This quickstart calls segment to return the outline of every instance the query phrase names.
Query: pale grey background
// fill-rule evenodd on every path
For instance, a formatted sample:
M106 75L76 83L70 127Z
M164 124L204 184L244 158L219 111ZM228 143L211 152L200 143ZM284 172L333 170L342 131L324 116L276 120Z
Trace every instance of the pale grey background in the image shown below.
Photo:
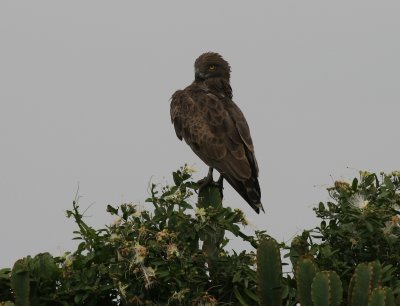
M250 125L260 168L260 180L266 214L256 215L230 187L225 189L226 205L243 208L254 227L265 229L279 240L288 240L299 231L316 225L312 206L327 198L326 187L336 179L352 178L361 169L376 171L399 169L400 1L193 1L2 1L0 7L0 267L10 266L19 257L45 251L58 255L76 246L72 239L75 223L65 218L65 210L70 208L79 182L82 208L95 203L88 211L88 222L96 226L110 223L111 219L105 211L106 205L132 201L144 204L149 181L171 182L170 173L186 162L198 168L197 179L206 174L207 168L175 135L169 117L169 98L174 91L187 85L193 80L193 61L204 51L218 51L231 63L234 99L243 110Z

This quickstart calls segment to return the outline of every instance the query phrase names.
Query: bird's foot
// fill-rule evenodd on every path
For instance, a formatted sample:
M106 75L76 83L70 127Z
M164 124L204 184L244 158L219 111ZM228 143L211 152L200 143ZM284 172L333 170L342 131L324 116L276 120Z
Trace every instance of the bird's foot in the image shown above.
M206 177L198 181L197 184L199 185L198 189L199 191L208 185L213 182L213 169L214 168L210 167L208 173Z
M223 179L222 174L219 178L218 181L214 181L213 178L212 174L212 170L211 170L206 177L198 181L199 186L198 188L198 192L199 192L203 189L209 187L217 187L220 193L222 199L223 195Z
M207 176L197 182L199 186L198 189L199 191L206 187L216 184L217 183L213 181L213 176L207 175Z

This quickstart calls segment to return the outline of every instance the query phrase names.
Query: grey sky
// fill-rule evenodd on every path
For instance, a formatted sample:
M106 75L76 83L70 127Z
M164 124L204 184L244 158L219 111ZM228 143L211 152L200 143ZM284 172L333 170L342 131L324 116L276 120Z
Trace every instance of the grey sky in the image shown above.
M232 83L234 99L244 112L251 128L260 170L260 181L266 214L256 215L230 186L225 189L225 204L242 208L253 225L268 232L279 240L289 240L297 231L317 225L312 208L318 201L327 199L326 187L336 179L353 178L358 172L347 167L377 171L399 169L399 150L398 135L400 104L400 2L396 1L189 1L0 1L0 242L1 248L0 267L9 266L20 257L45 251L58 255L76 245L71 239L76 224L65 218L65 210L70 208L79 182L82 208L95 203L89 210L87 221L97 227L112 221L105 211L106 205L132 201L144 204L149 179L162 183L171 182L170 173L186 162L198 169L197 178L204 176L208 168L175 135L169 116L169 98L174 91L186 87L193 79L193 61L204 51L219 51L232 66Z

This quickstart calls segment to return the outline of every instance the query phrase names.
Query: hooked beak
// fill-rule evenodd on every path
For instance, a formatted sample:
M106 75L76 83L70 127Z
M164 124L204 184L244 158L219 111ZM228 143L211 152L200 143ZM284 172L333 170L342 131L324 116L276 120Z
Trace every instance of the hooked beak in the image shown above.
M195 71L195 79L201 81L205 80L206 79L206 75L199 71L201 70L197 69Z

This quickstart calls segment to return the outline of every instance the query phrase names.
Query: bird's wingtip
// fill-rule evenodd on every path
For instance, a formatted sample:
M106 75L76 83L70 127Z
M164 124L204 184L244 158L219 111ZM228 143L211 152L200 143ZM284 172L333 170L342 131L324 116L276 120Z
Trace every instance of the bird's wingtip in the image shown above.
M265 212L265 211L261 202L256 205L257 209L257 213L261 212L260 211L260 208L264 214Z

